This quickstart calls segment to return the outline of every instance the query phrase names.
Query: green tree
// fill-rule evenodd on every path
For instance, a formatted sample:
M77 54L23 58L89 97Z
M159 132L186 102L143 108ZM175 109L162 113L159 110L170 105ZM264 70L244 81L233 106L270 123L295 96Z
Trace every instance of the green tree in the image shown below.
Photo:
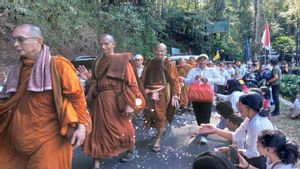
M295 51L296 44L294 40L291 37L287 36L280 36L274 40L272 44L272 47L279 52L281 56L284 56L289 54L293 54Z

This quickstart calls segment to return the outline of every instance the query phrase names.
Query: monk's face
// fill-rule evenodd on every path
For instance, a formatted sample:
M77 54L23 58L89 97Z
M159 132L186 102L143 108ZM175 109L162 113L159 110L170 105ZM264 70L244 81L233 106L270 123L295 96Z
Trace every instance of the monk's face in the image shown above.
M12 40L14 45L16 49L19 53L22 56L30 58L35 58L41 50L42 45L43 43L43 39L40 37L35 37L31 35L29 29L25 27L17 27L14 31L12 35Z
M161 59L165 57L167 53L167 47L165 45L161 44L157 46L154 51L156 57Z
M180 59L178 63L180 67L181 66L184 66L185 64L185 60L184 59Z
M107 55L111 55L114 54L115 43L113 39L109 36L105 36L101 38L100 37L98 44L99 42L99 46L102 53L107 56Z

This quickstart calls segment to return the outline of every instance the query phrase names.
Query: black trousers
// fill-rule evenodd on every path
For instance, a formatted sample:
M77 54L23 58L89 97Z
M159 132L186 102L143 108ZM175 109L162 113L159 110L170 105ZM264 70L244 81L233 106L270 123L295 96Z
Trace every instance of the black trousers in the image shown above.
M213 103L201 102L192 102L193 107L196 118L197 123L200 127L201 124L205 124L210 123L211 112L212 104Z
M279 98L280 84L272 86L271 85L272 91L272 95L274 102L275 108L273 112L275 113L273 114L279 114L280 112L280 107Z

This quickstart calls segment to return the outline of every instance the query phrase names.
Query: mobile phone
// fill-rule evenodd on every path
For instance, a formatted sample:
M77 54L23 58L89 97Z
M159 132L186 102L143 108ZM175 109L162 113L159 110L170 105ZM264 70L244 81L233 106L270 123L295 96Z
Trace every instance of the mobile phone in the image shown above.
M234 164L239 164L239 162L238 149L237 145L231 145L227 146L229 147L229 152L228 150L229 156L230 161Z

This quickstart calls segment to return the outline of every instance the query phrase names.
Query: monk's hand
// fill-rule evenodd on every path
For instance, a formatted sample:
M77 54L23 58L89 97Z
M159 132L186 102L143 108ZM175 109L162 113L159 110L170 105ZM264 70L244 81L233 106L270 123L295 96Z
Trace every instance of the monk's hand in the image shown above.
M171 101L171 105L175 107L178 107L179 105L179 100L180 100L178 96L173 96Z
M71 141L72 146L73 144L74 149L82 145L85 139L86 135L86 127L82 124L78 124L78 126L76 130L74 131Z
M184 82L185 78L181 76L180 75L179 80L180 82Z
M125 115L128 116L129 116L133 115L134 111L134 110L131 106L127 105L126 106L125 111Z
M80 75L84 80L88 80L91 79L92 75L92 74L91 70L87 70L85 66L81 65L79 65L78 70Z
M151 91L152 90L148 89L143 90L145 91L145 94L147 94L151 92Z

